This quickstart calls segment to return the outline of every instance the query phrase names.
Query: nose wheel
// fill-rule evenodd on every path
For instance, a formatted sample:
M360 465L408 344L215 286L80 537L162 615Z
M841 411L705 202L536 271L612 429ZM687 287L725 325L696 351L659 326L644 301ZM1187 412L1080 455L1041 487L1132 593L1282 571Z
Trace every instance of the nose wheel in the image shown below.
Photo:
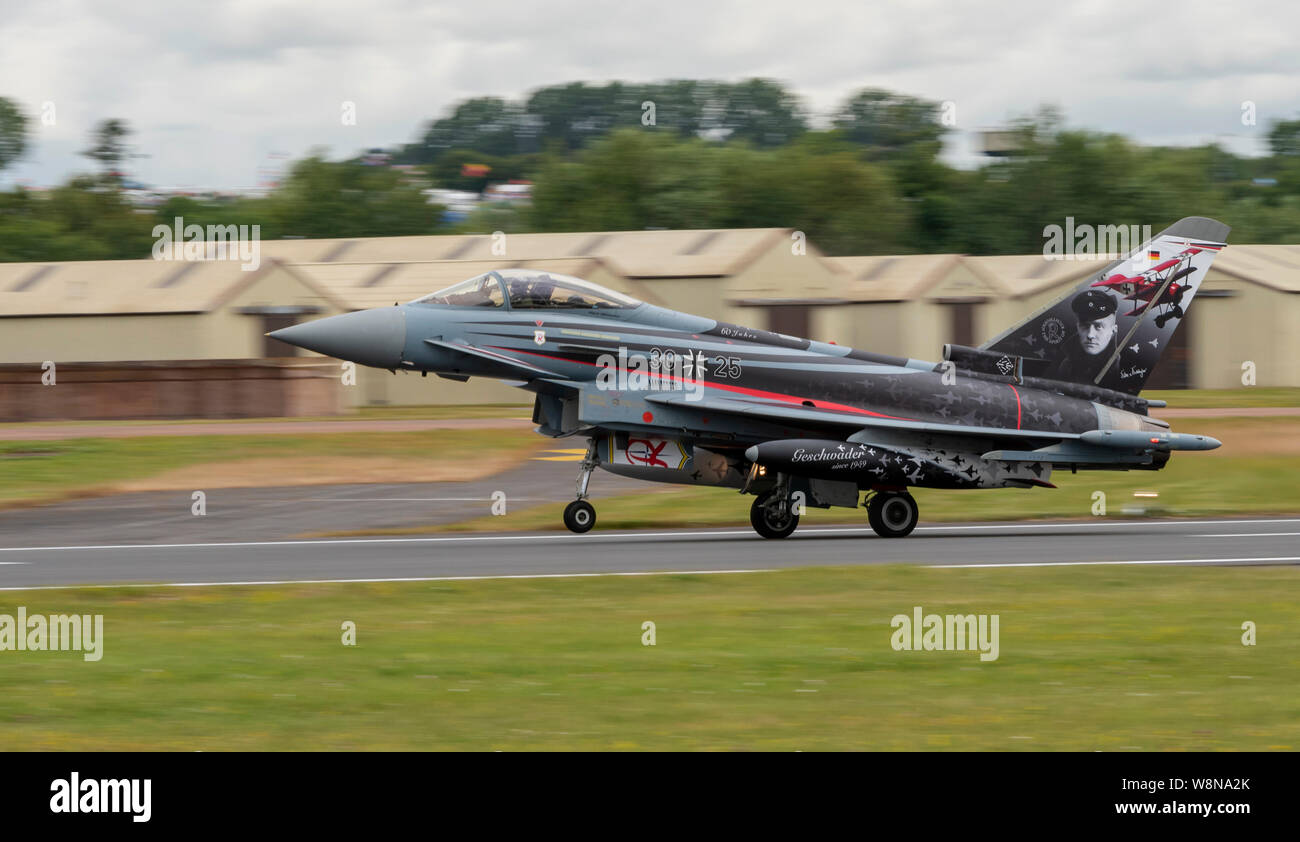
M565 526L574 533L585 533L593 527L595 522L595 511L593 506L585 500L575 500L568 504L564 510L563 519Z
M907 492L882 491L874 494L866 503L869 524L880 537L889 538L898 538L905 537L913 531L919 519L919 509L914 498Z
M563 522L570 531L580 534L590 531L594 525L596 518L594 507L587 501L587 491L592 471L599 465L596 441L590 438L587 453L581 464L576 491L577 498L566 506L563 515Z

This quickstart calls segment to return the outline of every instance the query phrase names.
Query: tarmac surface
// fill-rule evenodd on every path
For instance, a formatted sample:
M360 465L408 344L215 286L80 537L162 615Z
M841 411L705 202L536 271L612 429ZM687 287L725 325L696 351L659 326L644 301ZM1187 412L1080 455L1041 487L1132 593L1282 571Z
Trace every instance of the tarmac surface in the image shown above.
M1300 563L1300 517L988 523L926 524L904 539L880 539L864 525L805 527L784 541L762 539L746 527L691 529L673 527L670 498L665 498L664 527L651 530L601 530L599 497L646 488L645 484L598 472L591 483L598 525L586 535L557 532L446 534L424 536L320 539L294 537L304 533L454 521L489 514L494 489L510 488L507 507L571 500L576 465L534 461L486 480L468 483L330 486L214 490L208 494L206 516L193 516L188 492L129 494L0 512L0 590L77 584L152 583L176 585L385 580L760 570L806 566L889 563L970 566L1089 564L1144 564L1291 565ZM742 513L749 499L737 498Z
M507 511L549 502L559 505L573 498L579 455L562 453L538 458L484 480L452 483L369 484L218 489L207 491L205 515L195 516L190 491L131 493L0 511L0 589L134 583L187 585L322 581L347 581L760 570L805 566L886 563L968 566L1091 564L1143 564L1290 565L1300 563L1300 518L1277 516L1183 520L1124 519L1045 522L926 524L904 539L881 539L863 525L804 527L784 541L763 540L746 527L695 529L674 526L670 495L666 496L662 529L607 532L600 527L600 497L647 491L651 485L597 471L590 488L597 511L596 529L582 536L566 532L446 534L396 537L312 538L312 534L455 522L491 514L494 492L507 490ZM100 426L93 435L206 434L280 430L281 422ZM379 430L530 425L514 419L453 419L438 421L322 421L323 432L357 428ZM0 438L87 435L82 425L16 425L0 430ZM744 518L750 500L737 496L737 513ZM299 433L303 422L282 422Z

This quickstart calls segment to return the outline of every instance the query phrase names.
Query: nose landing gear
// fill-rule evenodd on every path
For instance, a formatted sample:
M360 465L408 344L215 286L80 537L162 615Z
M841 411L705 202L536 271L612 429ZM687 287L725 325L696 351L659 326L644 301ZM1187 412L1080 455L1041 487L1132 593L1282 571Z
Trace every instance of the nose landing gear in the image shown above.
M591 472L600 464L597 452L596 439L590 439L587 452L581 464L576 491L577 499L569 503L564 510L563 521L566 527L571 531L579 534L587 532L594 526L596 516L594 508L586 499Z
M581 534L587 532L594 526L595 518L595 511L593 506L585 500L575 500L568 504L565 509L563 515L564 524L572 532Z

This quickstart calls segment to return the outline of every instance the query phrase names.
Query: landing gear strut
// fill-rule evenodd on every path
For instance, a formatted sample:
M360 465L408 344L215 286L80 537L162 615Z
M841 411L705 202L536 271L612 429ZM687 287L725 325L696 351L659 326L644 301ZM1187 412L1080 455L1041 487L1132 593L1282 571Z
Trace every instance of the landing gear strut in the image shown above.
M752 527L762 537L772 539L782 539L787 537L797 529L800 516L794 508L788 490L782 486L778 487L757 497L751 507L750 518Z
M869 525L882 538L901 538L911 533L916 526L919 518L919 510L915 500L907 491L878 491L866 501Z
M574 533L585 533L593 528L596 518L594 507L586 500L589 481L593 470L599 465L596 440L594 438L589 440L587 452L581 464L576 491L577 498L566 506L563 515L564 525Z

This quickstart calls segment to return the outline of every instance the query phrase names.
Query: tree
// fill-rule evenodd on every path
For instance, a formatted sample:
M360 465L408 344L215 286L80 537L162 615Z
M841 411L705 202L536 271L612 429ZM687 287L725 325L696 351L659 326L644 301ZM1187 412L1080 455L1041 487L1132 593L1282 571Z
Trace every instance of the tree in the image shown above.
M915 144L931 144L938 151L937 146L946 130L939 120L939 105L934 102L874 88L865 88L852 95L835 112L832 121L835 128L842 132L847 139L855 143L881 150L885 156Z
M521 151L517 148L521 122L521 110L519 106L497 97L480 97L459 103L451 115L432 122L419 140L404 152L400 159L408 163L433 163L443 154L450 149L468 149L492 155L505 156Z
M104 170L105 180L115 184L120 182L122 177L121 164L130 154L126 139L132 132L125 121L111 118L102 121L97 125L91 136L92 146L80 154L97 162Z
M579 82L542 88L534 92L523 106L529 133L527 145L529 151L539 151L550 142L559 142L567 151L585 147L593 140L606 135L617 128L636 126L641 116L640 104L644 97L639 90L616 82L603 86L592 86Z
M714 96L720 117L714 127L722 130L727 140L744 140L761 147L786 146L808 130L803 107L799 98L779 83L771 80L755 78L731 85L717 85Z
M311 238L395 236L433 233L437 229L442 209L427 202L417 185L404 182L398 172L386 167L372 167L353 162L329 162L318 153L297 162L282 186L266 200L267 206L258 209L265 222L263 234L269 238L292 236Z
M1300 156L1300 119L1287 121L1275 121L1269 132L1269 143L1272 153L1277 156Z
M0 96L0 172L6 168L23 155L27 148L27 118L12 100Z

